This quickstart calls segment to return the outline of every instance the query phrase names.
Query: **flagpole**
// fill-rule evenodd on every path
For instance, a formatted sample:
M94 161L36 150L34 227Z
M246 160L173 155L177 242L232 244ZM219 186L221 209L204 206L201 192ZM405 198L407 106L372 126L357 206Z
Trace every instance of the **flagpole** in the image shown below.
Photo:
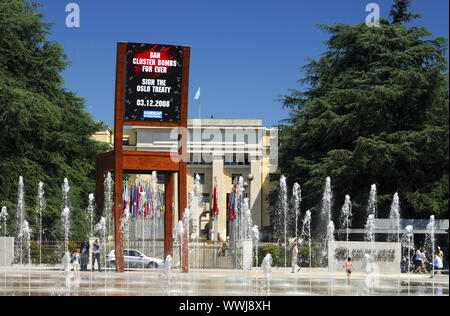
M214 223L214 248L214 266L216 269L217 265L217 258L218 250L217 246L216 229L216 224L217 220L215 212L215 194L216 182L216 178L214 177L212 192L212 197L210 205L211 209L210 210L210 214L212 214Z
M214 206L214 219L215 217L214 226L214 236L215 244L217 244L218 240L218 214L215 213L216 204L218 203L217 198L217 181L215 177L214 184L214 197L215 201Z

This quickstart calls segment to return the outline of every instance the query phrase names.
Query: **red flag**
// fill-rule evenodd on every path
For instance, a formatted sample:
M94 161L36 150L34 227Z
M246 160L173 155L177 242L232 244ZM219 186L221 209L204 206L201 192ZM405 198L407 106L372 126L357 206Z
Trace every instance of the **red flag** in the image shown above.
M217 183L215 183L214 192L214 212L216 217L218 214L218 198L217 193L218 195L217 190Z

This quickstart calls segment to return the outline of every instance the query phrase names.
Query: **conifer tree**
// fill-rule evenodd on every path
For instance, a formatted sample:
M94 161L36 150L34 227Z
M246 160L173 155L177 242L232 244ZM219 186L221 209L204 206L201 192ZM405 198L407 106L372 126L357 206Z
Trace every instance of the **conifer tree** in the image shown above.
M66 89L60 73L70 64L60 44L47 40L51 25L42 21L43 16L38 11L40 5L24 0L0 0L0 205L6 205L13 216L17 201L17 191L19 175L23 177L25 186L27 219L32 225L34 235L38 235L37 222L35 214L36 199L39 181L43 181L47 206L43 216L44 238L60 238L57 224L60 219L62 200L61 186L65 177L69 180L72 207L73 239L85 238L84 212L88 199L88 193L95 191L95 155L106 150L105 146L91 139L91 135L100 129L102 124L94 121L89 113L85 112L84 100ZM12 234L17 223L12 220L9 226Z
M388 217L393 194L399 192L403 218L428 218L432 213L438 218L448 218L449 172L448 75L447 40L443 38L434 38L427 28L407 25L410 21L421 16L409 11L411 0L395 0L389 19L381 19L379 27L369 27L362 23L354 25L340 24L319 26L330 35L325 53L317 60L311 59L303 69L305 76L300 82L304 88L290 90L289 94L282 97L282 105L291 109L290 116L284 125L280 126L280 161L281 171L288 179L288 187L295 182L302 184L303 200L302 209L318 210L326 176L331 176L335 201L334 217L337 215L347 193L352 197L356 228L366 221L366 208L371 184L376 184L378 191L378 206L380 217Z

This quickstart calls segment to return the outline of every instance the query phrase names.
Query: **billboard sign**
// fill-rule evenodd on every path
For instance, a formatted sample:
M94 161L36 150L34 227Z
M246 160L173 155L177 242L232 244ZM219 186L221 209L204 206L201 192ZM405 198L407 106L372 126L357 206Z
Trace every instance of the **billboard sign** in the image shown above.
M169 122L176 123L180 122L181 95L182 85L183 51L182 46L151 44L127 43L126 57L125 90L124 121L140 121Z

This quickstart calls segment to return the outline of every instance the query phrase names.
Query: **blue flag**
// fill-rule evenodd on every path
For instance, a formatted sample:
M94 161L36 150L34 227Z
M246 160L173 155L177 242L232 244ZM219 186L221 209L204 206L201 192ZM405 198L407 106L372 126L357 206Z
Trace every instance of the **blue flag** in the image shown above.
M194 99L198 100L200 97L200 88L199 88L194 98Z

